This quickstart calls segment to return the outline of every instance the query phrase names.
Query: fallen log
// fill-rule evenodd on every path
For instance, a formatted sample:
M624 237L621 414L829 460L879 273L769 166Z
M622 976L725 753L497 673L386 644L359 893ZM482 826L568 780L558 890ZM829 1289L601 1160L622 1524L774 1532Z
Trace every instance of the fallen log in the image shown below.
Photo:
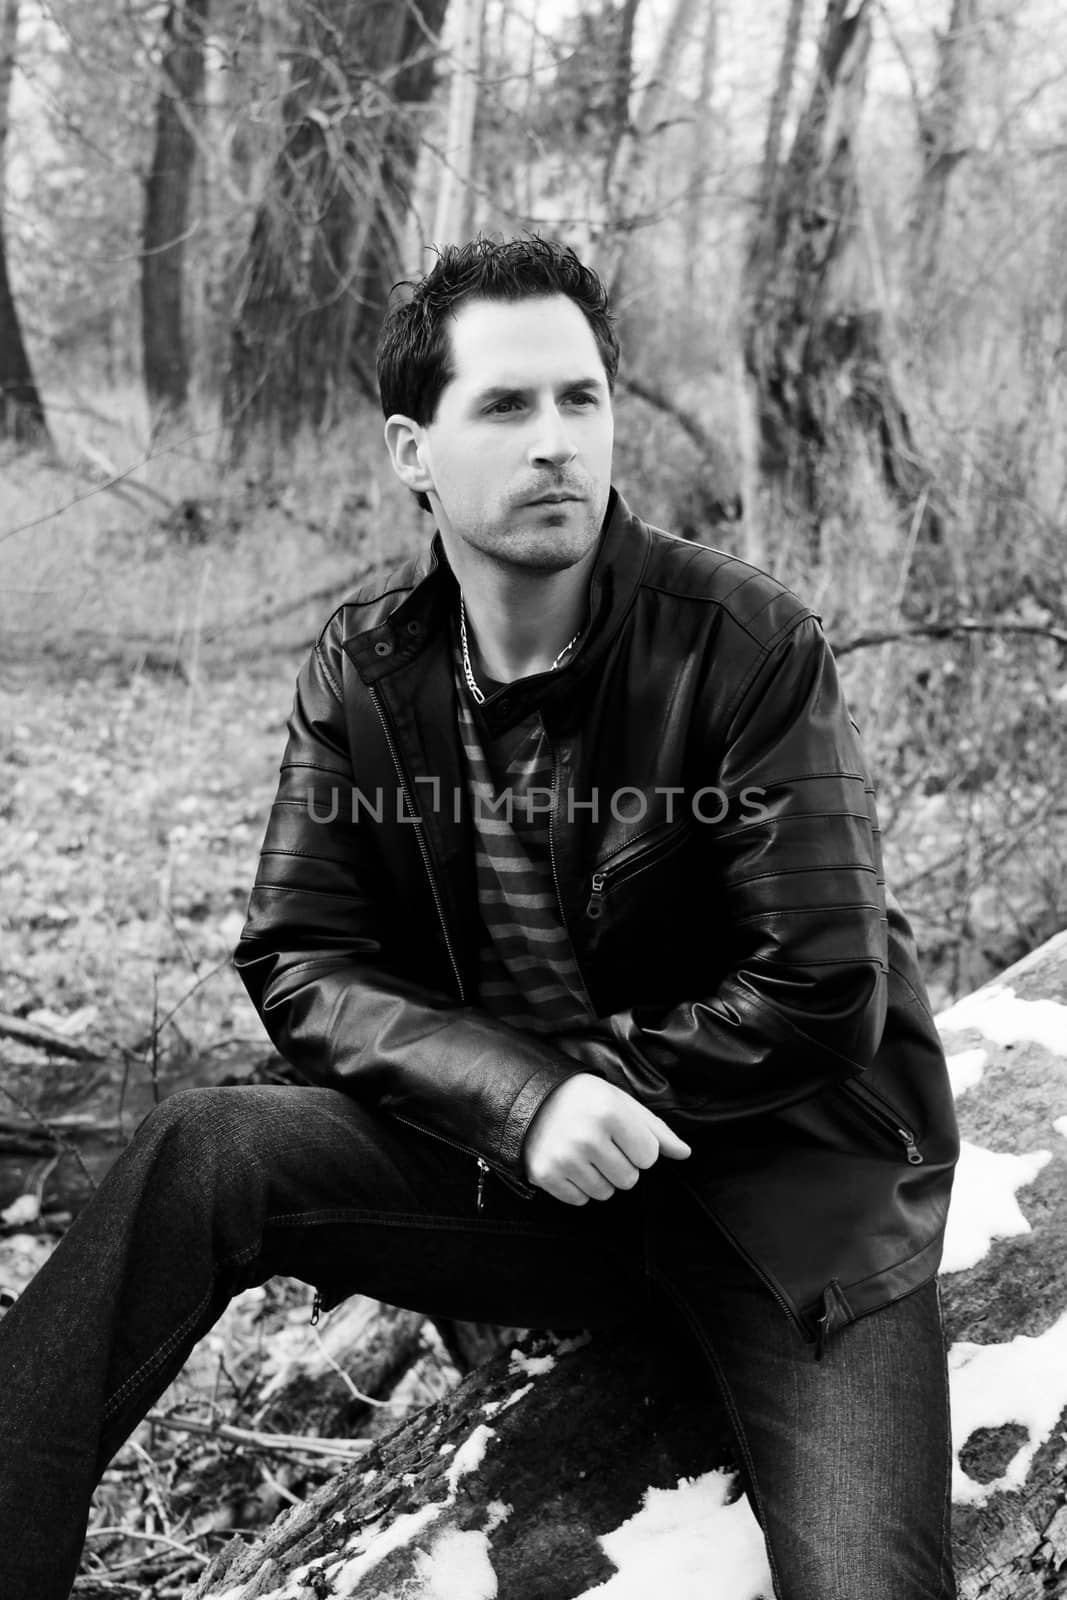
M128 1140L130 1130L113 1119L97 1120L94 1116L74 1114L33 1121L26 1119L5 1119L0 1125L0 1209L6 1208L21 1195L34 1194L42 1201L42 1209L67 1215L76 1213L84 1204Z
M632 1600L658 1591L680 1600L705 1596L713 1573L717 1600L760 1600L772 1593L758 1531L741 1489L725 1424L683 1340L658 1348L665 1330L635 1329L562 1343L543 1337L492 1360L275 1523L253 1547L235 1540L203 1574L188 1600L445 1600L446 1596L515 1600ZM1067 1415L1067 932L940 1017L953 1073L964 1145L947 1242L943 1284L953 1397L955 1536L961 1600L1041 1600L1067 1592L1067 1507L1064 1494Z
M498 1355L448 1396L377 1443L359 1466L342 1472L305 1503L277 1520L264 1539L251 1547L234 1540L192 1590L189 1600L356 1596L363 1600L396 1600L396 1596L463 1596L465 1600L501 1595L543 1600L577 1595L613 1576L610 1535L652 1499L651 1526L658 1521L665 1544L677 1537L680 1512L720 1573L730 1541L736 1561L762 1561L758 1531L734 1480L724 1417L696 1358L680 1361L676 1341L667 1348L662 1330L650 1328L639 1337L632 1332L564 1340L535 1335L514 1352ZM679 1495L679 1477L694 1480Z
M0 1035L12 1038L23 1044L44 1050L51 1055L56 1055L81 1062L99 1063L107 1059L104 1054L53 1028L0 1012Z

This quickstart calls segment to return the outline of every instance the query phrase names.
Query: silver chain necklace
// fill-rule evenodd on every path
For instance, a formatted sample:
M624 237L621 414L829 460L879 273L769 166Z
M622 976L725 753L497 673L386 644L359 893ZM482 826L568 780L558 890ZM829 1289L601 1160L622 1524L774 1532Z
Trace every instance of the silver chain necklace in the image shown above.
M460 609L460 630L462 653L462 661L465 679L472 697L478 705L484 704L485 696L475 680L471 663L467 632L464 601L461 594ZM580 627L575 634L564 646L551 663L549 671L556 670L581 637L583 631Z

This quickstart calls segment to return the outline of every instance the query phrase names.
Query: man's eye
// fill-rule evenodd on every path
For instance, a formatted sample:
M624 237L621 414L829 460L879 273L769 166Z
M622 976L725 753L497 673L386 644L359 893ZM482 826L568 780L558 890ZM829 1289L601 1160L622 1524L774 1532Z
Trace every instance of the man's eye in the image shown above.
M594 393L590 391L575 391L567 397L567 402L572 405L582 407L595 406L599 397Z
M518 408L520 403L517 398L509 397L494 401L487 409L486 415L497 415L506 414Z

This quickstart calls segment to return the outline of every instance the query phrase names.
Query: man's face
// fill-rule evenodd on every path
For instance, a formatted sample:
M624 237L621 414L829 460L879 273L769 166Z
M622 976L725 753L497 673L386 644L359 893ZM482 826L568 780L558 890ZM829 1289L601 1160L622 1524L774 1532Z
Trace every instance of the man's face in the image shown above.
M561 571L574 565L596 545L609 494L613 443L613 412L607 379L592 331L580 308L564 295L509 302L473 300L460 304L451 324L453 377L441 394L433 422L414 429L413 452L426 481L414 485L428 492L449 557L461 573L477 552L495 564L528 570Z

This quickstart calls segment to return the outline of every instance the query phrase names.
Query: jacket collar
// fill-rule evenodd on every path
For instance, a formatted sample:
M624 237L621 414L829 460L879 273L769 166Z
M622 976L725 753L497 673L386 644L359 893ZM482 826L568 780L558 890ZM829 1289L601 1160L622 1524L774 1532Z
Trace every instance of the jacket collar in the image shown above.
M572 694L591 672L595 672L636 596L651 547L650 531L612 488L589 585L589 624L586 636L574 659L546 683L545 674L530 680L538 705ZM399 591L403 597L376 625L345 641L345 648L366 683L377 682L410 663L434 636L449 630L458 608L458 588L439 533L435 533L429 548L410 571Z

